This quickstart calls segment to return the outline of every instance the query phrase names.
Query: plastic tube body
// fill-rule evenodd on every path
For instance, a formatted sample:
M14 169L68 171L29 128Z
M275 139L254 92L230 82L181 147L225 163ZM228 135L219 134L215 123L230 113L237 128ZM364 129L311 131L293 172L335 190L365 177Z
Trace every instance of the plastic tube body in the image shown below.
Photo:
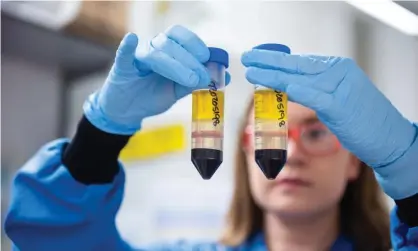
M223 148L224 126L224 118L225 74L225 66L215 62L208 62L206 66L210 73L211 77L211 81L207 89L197 90L192 93L192 144L191 157L194 165L203 179L210 179L216 171L223 161Z
M287 156L288 133L287 116L287 96L285 93L260 86L255 86L254 99L254 108L255 124L254 128L255 156L255 160L265 175L269 179L275 179L285 164Z
M255 161L268 179L275 179L285 165L287 158L288 132L287 111L287 105L288 99L286 93L279 91L256 85L254 93L254 104L255 130L254 134L255 148ZM253 49L284 52L290 54L290 48L285 45L272 43L258 45Z

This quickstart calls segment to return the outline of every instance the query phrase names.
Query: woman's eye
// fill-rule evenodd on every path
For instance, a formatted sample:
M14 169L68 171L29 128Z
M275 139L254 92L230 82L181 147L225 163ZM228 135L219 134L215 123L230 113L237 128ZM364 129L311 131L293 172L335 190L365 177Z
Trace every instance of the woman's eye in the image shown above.
M319 129L315 130L310 130L307 134L306 136L310 139L312 140L316 140L321 138L327 135L327 131L326 130L322 130Z

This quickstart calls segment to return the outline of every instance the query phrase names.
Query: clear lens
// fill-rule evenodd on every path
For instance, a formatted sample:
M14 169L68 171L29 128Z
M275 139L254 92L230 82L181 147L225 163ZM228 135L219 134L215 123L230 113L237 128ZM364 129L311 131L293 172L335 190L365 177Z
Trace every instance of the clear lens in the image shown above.
M328 152L333 150L336 144L336 138L325 126L321 124L310 126L306 126L301 132L301 143L307 152L314 154L320 154Z

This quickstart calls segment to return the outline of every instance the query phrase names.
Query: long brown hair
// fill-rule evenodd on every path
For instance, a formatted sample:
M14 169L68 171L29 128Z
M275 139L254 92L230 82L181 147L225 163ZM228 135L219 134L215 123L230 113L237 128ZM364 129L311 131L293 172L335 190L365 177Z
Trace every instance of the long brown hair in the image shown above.
M373 171L362 162L359 178L348 184L340 204L341 226L341 232L353 242L356 250L379 251L387 251L391 249L389 215L388 208L384 201L383 195L375 178ZM250 186L248 176L248 165L242 147L238 147L236 152L235 179L235 184L232 201L227 215L226 226L225 230L221 238L221 243L230 246L238 246L247 240L254 234L263 230L263 211L255 202L250 192ZM253 106L253 102L251 102L248 108L240 130L239 146L243 146L243 137L244 131L247 124L247 117Z

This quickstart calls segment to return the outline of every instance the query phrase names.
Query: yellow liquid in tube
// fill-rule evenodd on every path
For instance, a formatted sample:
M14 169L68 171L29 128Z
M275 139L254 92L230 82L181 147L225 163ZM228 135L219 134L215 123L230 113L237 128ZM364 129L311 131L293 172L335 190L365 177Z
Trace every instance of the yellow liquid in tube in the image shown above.
M287 107L288 99L286 93L270 89L260 89L256 88L254 95L254 106L255 124L254 128L255 156L255 160L262 170L268 179L274 179L283 167L286 161L287 157L288 126L287 115Z

